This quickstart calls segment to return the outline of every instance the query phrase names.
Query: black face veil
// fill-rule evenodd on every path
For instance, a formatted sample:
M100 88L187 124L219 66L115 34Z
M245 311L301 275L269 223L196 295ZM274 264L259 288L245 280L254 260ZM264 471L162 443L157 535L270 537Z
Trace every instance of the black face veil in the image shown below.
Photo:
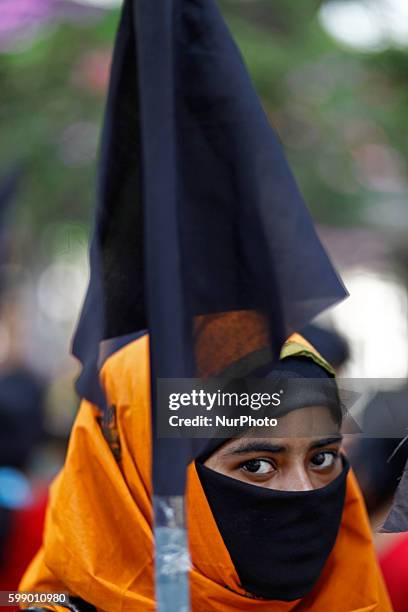
M116 43L101 148L96 222L91 247L91 278L72 349L84 365L77 387L80 395L105 408L105 400L98 378L101 341L149 329L152 379L152 402L154 407L157 378L213 376L237 362L247 362L247 370L278 357L281 345L291 332L301 328L321 311L345 297L345 291L323 249L273 130L257 97L239 53L213 0L125 0ZM183 492L185 467L193 452L187 440L154 440L154 486L156 495L174 495Z

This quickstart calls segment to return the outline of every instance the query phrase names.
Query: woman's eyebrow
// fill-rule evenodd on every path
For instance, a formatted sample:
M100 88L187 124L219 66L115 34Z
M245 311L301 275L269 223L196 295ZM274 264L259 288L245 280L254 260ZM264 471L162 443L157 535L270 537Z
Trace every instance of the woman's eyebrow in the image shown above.
M320 448L331 444L338 443L342 442L343 438L342 434L337 434L339 435L336 435L321 439L312 442L310 446L310 449Z
M267 452L278 453L286 451L287 447L283 445L279 445L270 443L264 441L260 442L252 441L254 442L248 442L241 445L230 450L226 450L223 454L225 456L230 455L243 454L253 452Z

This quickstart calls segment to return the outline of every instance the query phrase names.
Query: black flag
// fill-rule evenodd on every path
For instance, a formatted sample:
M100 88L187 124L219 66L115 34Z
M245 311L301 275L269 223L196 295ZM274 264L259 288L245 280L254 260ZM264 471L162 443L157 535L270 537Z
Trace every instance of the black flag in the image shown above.
M150 338L153 416L158 378L205 377L224 373L232 363L256 356L256 366L278 356L282 343L291 332L301 328L320 312L345 297L345 291L320 242L276 136L259 101L238 50L213 0L125 0L115 47L101 149L96 223L91 248L91 280L72 349L84 365L78 384L79 393L102 407L105 401L98 378L100 340L148 329ZM154 436L154 490L159 495L182 494L186 464L193 456L188 440L159 440Z

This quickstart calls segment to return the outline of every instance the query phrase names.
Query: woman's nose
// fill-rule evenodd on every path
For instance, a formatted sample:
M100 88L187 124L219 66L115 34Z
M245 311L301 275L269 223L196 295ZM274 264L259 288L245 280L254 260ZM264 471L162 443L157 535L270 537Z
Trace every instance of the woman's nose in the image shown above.
M305 468L304 464L299 462L299 464L296 463L289 468L287 473L285 490L292 491L304 491L313 490L314 488L313 484L310 479L308 472Z

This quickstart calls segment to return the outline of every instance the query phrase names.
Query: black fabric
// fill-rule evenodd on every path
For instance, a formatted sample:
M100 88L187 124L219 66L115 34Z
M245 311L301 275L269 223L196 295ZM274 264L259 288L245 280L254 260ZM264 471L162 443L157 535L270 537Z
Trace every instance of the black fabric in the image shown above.
M96 612L96 608L92 605L85 601L79 598L75 597L69 597L65 604L57 604L62 608L69 610L72 612ZM27 609L27 612L45 612L51 609L46 607L33 607Z
M321 406L329 408L335 421L340 425L342 420L342 408L335 378L327 370L320 366L310 358L302 357L288 357L264 369L260 369L255 372L254 376L264 375L269 382L274 382L274 386L284 391L279 406L275 408L273 416L279 417L297 409L314 406Z
M69 599L68 605L65 606L73 612L96 612L96 608L92 605L80 598L71 596Z
M337 368L341 367L350 357L350 351L348 343L346 339L336 331L332 329L327 329L311 324L300 330L301 335L308 340L326 360L330 363L332 367Z
M363 437L355 441L351 446L348 455L363 493L368 512L373 514L391 500L398 486L408 458L408 443L400 446L399 450L395 452L402 440L394 438L379 438Z
M408 532L408 461L407 461L400 480L393 502L392 506L382 528L382 532L391 533L395 533Z
M218 473L197 462L196 467L204 491L221 535L230 555L243 587L248 593L269 600L293 601L308 594L317 582L335 542L341 522L346 490L346 479L349 467L345 458L343 472L332 482L323 488L304 492L279 491L245 483Z
M318 238L308 212L289 169L280 144L255 93L239 53L213 0L125 0L116 42L102 141L96 221L91 250L91 279L72 349L84 365L77 387L80 395L105 408L106 402L99 383L100 341L109 337L129 335L148 327L150 336L153 416L155 408L157 378L207 376L215 373L204 366L242 358L244 347L261 349L266 361L278 357L282 341L327 307L345 297L345 291ZM154 440L154 489L164 495L183 491L185 466L192 457L192 445L183 440ZM259 338L260 346L251 347L247 339ZM231 341L237 350L229 350Z
M311 359L304 357L288 357L278 362L261 367L250 374L251 378L265 378L268 385L267 389L269 393L284 391L279 406L261 408L255 415L259 418L265 417L278 418L292 411L308 407L318 406L327 407L330 411L335 422L341 426L343 415L343 410L339 395L335 378L326 370ZM202 442L202 447L196 458L203 463L214 451L226 442L229 438L212 438ZM231 388L224 388L225 392L238 391L236 387L246 381L232 381ZM230 413L225 416L236 416L236 409L232 405ZM269 386L273 380L273 389Z
M364 437L356 441L350 448L350 459L363 492L368 511L375 512L394 498L383 528L387 532L401 532L408 531L408 440L405 436L408 430L408 415L407 410L408 388L406 384L400 388L392 391L378 392L368 403L364 411L362 422Z

